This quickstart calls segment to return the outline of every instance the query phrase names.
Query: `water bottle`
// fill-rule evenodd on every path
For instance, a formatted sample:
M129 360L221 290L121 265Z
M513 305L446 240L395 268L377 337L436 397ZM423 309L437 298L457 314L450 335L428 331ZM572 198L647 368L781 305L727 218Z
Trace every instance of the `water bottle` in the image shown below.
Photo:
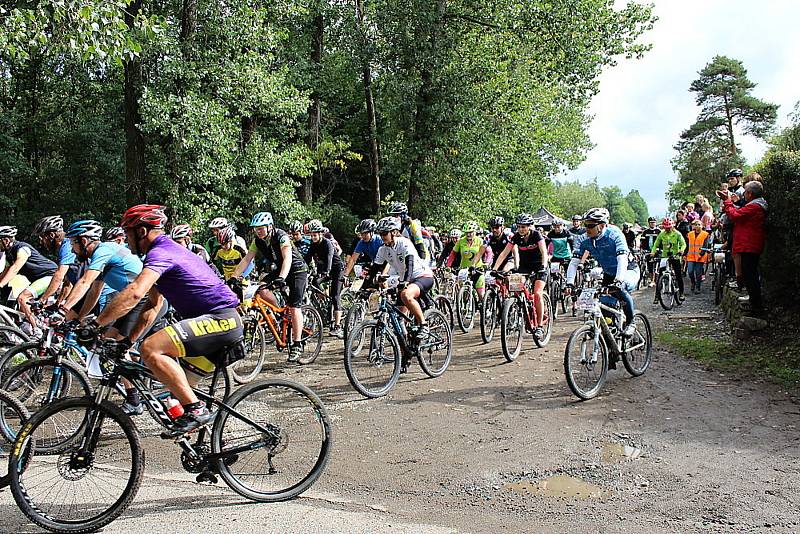
M178 400L173 397L169 397L165 402L167 409L167 413L172 420L176 419L184 414L184 409L182 405Z

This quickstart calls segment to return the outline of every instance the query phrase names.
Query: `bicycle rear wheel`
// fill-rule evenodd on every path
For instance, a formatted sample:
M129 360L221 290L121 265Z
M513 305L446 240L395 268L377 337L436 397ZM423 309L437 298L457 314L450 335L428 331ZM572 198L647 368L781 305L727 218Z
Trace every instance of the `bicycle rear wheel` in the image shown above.
M525 317L519 297L513 297L506 300L503 305L500 322L501 330L501 346L504 357L510 362L514 361L518 356L521 351Z
M552 334L553 318L554 316L552 312L553 308L552 302L547 294L543 293L542 297L544 306L544 317L541 322L541 326L544 331L540 339L533 335L534 342L538 348L542 348L548 344Z
M321 352L323 333L323 319L319 312L313 306L307 305L303 305L301 309L303 314L303 327L300 342L304 345L304 350L298 359L298 363L305 365L313 363Z
M418 361L422 369L429 377L434 378L441 376L449 365L452 355L452 332L444 315L436 309L430 309L424 312L429 331L428 337L420 340L417 352Z
M385 395L396 383L399 378L401 367L402 352L394 333L386 326L374 320L369 320L358 324L347 340L347 345L345 349L345 371L350 382L357 391L366 397L373 398Z
M134 423L116 406L106 401L98 405L93 398L69 398L52 404L32 416L15 443L9 464L9 475L12 494L21 511L32 521L42 527L55 532L89 532L102 528L123 513L137 493L144 471L144 454ZM53 454L44 454L38 445L52 442L63 443L68 441L71 445L64 451Z
M566 345L564 360L564 369L566 381L571 391L582 400L588 400L594 398L600 391L607 377L608 363L608 350L601 334L595 344L593 329L586 325L575 330L571 335Z
M12 449L13 444L21 428L28 419L30 415L27 409L12 395L4 390L0 389L0 489L5 487L9 484L8 469L8 459Z
M217 417L212 430L212 452L221 455L216 462L219 473L229 487L244 497L259 502L275 502L290 499L306 491L321 475L328 461L332 440L332 428L326 411L322 402L313 391L303 385L285 380L264 380L247 385L237 391L226 404L234 411L223 410Z
M641 347L630 351L623 352L622 357L623 363L627 371L633 376L638 377L645 373L651 363L652 355L652 331L649 321L645 315L640 312L635 312L633 322L636 327L636 331L633 336L629 341L630 345L635 347L639 346Z

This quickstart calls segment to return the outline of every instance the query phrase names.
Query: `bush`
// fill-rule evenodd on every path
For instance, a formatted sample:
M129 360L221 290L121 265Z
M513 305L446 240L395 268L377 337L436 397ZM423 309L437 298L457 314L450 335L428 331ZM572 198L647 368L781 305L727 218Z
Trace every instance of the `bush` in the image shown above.
M800 284L800 248L800 228L798 221L797 209L800 204L800 151L775 151L766 157L761 166L765 191L765 197L769 205L765 251L762 257L761 268L766 296L772 303L796 309L800 307L795 298Z

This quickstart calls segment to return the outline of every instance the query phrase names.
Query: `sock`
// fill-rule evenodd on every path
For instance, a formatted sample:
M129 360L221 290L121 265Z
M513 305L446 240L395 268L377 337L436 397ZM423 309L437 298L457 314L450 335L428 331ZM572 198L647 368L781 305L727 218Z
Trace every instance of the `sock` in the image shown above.
M139 391L135 388L126 389L126 401L130 404L135 406L140 404L140 398Z

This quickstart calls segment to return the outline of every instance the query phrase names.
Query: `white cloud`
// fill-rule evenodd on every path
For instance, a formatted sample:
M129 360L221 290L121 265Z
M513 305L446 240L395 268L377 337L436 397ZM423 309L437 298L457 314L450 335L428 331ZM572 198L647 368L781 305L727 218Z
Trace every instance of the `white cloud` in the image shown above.
M698 71L716 55L724 55L743 61L751 80L758 84L753 93L757 97L780 105L779 126L787 124L786 118L800 98L800 62L795 58L800 46L800 33L795 29L800 16L800 2L793 0L771 0L760 2L745 0L656 0L655 12L659 19L653 31L644 36L644 40L653 44L653 49L641 60L621 60L619 65L604 72L601 77L600 92L593 101L591 111L595 118L590 128L590 135L596 146L587 159L568 179L592 180L596 175L601 186L617 185L624 191L635 188L641 192L654 213L665 213L667 182L675 178L669 163L674 154L672 149L681 132L695 120L698 109L688 88ZM749 162L756 162L766 149L763 142L742 137L740 145Z

